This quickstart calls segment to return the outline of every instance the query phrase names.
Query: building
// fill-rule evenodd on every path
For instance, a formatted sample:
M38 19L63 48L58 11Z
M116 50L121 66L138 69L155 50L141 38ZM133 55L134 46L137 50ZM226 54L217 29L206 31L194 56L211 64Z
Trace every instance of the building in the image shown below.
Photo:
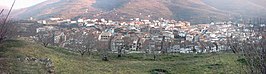
M111 38L112 34L113 33L107 32L102 32L99 36L98 40L103 41L107 41Z
M121 35L119 35L115 37L114 38L112 41L112 51L117 52L119 51L120 50L118 49L123 50L124 44L123 36Z

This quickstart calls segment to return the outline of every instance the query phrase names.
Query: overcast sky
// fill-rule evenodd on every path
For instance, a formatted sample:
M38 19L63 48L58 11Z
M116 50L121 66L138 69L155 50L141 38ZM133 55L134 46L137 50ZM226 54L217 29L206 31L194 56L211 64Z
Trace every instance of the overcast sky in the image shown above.
M14 9L16 9L28 7L42 2L46 0L16 0L16 5L15 3ZM11 3L15 0L0 0L0 5L3 6L9 7L13 4Z

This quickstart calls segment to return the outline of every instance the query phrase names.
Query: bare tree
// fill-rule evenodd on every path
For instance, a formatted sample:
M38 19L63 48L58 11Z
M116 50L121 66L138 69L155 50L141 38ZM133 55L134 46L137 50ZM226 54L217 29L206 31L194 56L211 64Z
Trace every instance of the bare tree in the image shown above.
M68 41L67 42L66 48L67 47L73 50L74 51L76 51L80 53L80 55L84 56L86 53L90 53L89 54L91 53L91 49L95 48L96 43L95 45L96 40L92 34L90 33L84 32L80 31L82 32L76 32L72 35L70 40Z
M102 41L100 40L95 42L98 43L94 46L97 48L97 51L101 52L102 56L102 60L105 61L109 61L108 58L108 51L110 51L112 46L112 41L114 38L114 37L112 34L108 39L107 41ZM103 24L99 24L102 26L93 27L102 33L105 31L103 30L105 30L109 27L105 27L107 26Z
M95 44L97 39L95 39L93 34L92 33L88 33L85 37L84 44L86 47L84 48L88 51L85 51L89 53L90 56L92 49L94 49L96 45L97 44Z
M35 41L42 43L43 46L46 47L50 44L52 44L54 39L54 33L51 31L42 31L37 33Z
M124 44L120 45L119 45L117 49L118 49L118 57L122 57L123 46L122 45Z
M0 42L1 42L7 38L9 38L9 37L13 31L14 30L16 30L11 28L14 28L14 24L13 26L14 22L8 20L10 14L16 1L17 0L14 0L14 1L9 11L8 10L8 14L5 16L1 16L0 19ZM2 9L0 13L0 15L2 15L4 11L4 9Z
M122 54L123 50L126 51L124 50L129 50L130 48L130 44L132 41L130 37L123 37L122 40L123 40L123 44L122 48L118 50L118 56L119 58ZM124 51L124 53L125 53L125 52Z
M246 40L238 40L241 38L233 37L228 37L228 41L227 39L228 44L232 51L234 53L238 55L244 60L239 60L244 63L245 63L246 67L247 67L246 73L251 74L266 74L266 51L265 53L266 49L266 38L265 38L266 33L262 31L255 32L254 30L249 33L244 33L246 34L250 34L255 33L257 36L253 36L245 39ZM256 37L258 36L264 36L264 37Z
M153 56L153 60L156 60L157 56L155 52L156 52L156 41L152 40L151 36L148 41L148 48L150 52Z
M102 59L104 61L109 61L108 58L108 51L111 49L112 45L111 47L112 41L114 38L114 36L112 34L108 40L107 45L108 43L108 48L104 48L104 51Z
M160 49L163 54L165 54L167 51L164 46L166 45L165 42L165 40L166 36L163 36L161 43L161 48Z
M104 41L99 41L95 42L98 44L96 46L98 53L99 51L102 56L102 60L104 61L108 61L108 42Z
M130 43L132 43L132 41L130 37L125 37L123 38L124 42L124 46L125 50L129 50L130 46Z
M148 39L146 40L142 43L142 48L140 49L144 51L143 57L144 55L143 59L144 58L145 60L150 52L149 45L150 47L149 43L150 45L150 41Z

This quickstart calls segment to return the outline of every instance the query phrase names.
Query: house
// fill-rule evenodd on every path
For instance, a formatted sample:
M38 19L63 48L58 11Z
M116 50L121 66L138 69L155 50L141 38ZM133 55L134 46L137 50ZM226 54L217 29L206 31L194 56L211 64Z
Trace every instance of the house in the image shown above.
M85 21L82 19L78 19L77 22L79 23L83 23Z
M145 41L145 40L144 36L146 36L142 34L138 34L134 33L135 34L129 34L125 36L129 38L126 42L129 42L130 47L129 50L134 51L140 51L142 47L142 45Z
M180 51L180 47L181 49L180 45L173 45L175 46L171 46L169 50L168 51L168 52L173 53L181 52Z
M76 21L70 21L70 23L74 24L78 22Z
M193 37L192 42L199 42L200 40L200 35L197 34Z
M95 23L93 22L85 22L85 26L95 26Z
M44 31L48 31L57 30L57 28L53 26L43 26L45 27L40 27L36 29L36 33Z
M59 32L61 31L57 32L54 34L54 43L60 45L58 46L64 47L64 42L67 41L67 37L64 32Z
M185 29L189 27L190 26L190 22L184 22L180 21L174 26L182 29Z
M98 40L103 41L108 41L112 35L112 33L108 32L102 32L99 36Z
M188 36L187 34L185 39L189 41L193 41L193 35L188 34Z
M164 36L172 38L174 38L174 36L173 32L168 31L164 31L162 32L163 36Z
M49 25L57 25L59 23L57 21L53 20L48 20L42 24Z
M56 21L63 19L61 18L49 18L49 20Z
M42 24L47 24L46 20L41 20L39 21L36 22Z
M150 33L153 34L159 34L161 30L159 29L161 28L150 28Z
M130 50L135 51L137 51L138 45L138 38L134 37L136 38L132 38L133 40L132 44L131 45Z
M125 42L124 44L123 36L124 37L123 35L119 35L115 36L112 40L112 51L114 52L118 52L118 49L121 49L122 50L124 46Z

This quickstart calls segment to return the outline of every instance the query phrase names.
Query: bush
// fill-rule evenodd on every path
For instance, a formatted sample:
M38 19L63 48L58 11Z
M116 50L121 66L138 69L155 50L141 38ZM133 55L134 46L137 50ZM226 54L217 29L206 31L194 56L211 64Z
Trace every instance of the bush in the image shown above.
M247 59L242 58L241 59L237 59L237 61L243 64L247 65L248 64L246 60Z
M221 64L208 64L210 65L206 65L204 66L210 69L216 69L221 67L223 65Z
M170 74L167 70L161 69L154 69L150 71L151 73L152 74Z

